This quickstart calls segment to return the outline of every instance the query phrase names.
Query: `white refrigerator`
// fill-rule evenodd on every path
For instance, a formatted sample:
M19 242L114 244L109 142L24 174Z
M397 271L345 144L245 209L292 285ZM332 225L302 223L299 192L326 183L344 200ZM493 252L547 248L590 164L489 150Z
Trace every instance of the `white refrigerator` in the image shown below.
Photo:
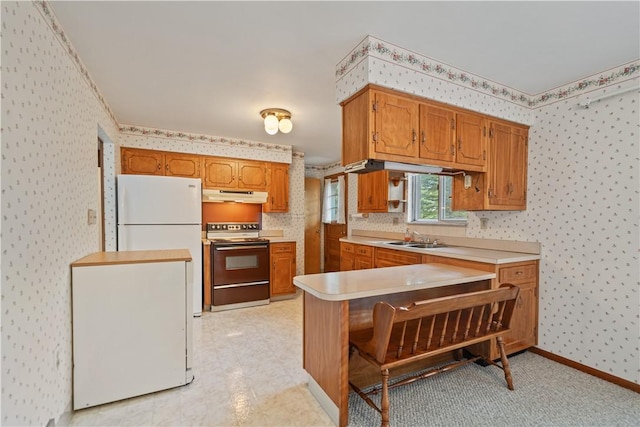
M174 177L123 174L117 176L118 220L118 251L170 249L189 249L193 260L192 283L187 285L193 298L189 298L187 310L195 316L202 316L202 209L201 204L202 196L200 179Z

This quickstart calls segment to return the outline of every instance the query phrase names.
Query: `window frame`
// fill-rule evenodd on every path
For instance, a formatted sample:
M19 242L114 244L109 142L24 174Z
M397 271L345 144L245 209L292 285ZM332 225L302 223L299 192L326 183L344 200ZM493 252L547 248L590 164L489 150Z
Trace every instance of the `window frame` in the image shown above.
M468 222L468 211L467 218L462 219L448 218L444 218L444 213L446 209L446 198L443 190L444 186L444 179L453 179L453 176L411 173L407 175L408 190L407 217L407 222L412 224L435 225L462 226L466 226ZM437 209L438 215L437 219L425 219L419 218L420 202L420 186L418 181L421 175L431 175L438 178L438 207Z

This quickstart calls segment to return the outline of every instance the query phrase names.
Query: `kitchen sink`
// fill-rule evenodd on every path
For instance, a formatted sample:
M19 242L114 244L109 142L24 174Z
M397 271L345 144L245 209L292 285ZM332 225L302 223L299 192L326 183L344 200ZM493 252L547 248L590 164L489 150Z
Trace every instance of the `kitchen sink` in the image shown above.
M448 247L448 245L439 243L436 246L432 243L419 242L409 241L394 241L390 242L385 242L385 244L397 246L401 246L415 248L422 248L426 249L427 248L431 249L433 248Z

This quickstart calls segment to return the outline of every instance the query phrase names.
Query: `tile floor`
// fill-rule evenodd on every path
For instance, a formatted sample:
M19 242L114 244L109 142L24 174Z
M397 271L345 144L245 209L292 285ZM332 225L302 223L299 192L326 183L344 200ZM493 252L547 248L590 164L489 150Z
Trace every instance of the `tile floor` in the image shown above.
M307 389L306 374L302 368L302 298L300 294L296 299L273 302L269 305L215 313L205 312L201 318L194 319L194 368L195 380L190 385L77 411L72 415L70 426L333 426L332 422Z

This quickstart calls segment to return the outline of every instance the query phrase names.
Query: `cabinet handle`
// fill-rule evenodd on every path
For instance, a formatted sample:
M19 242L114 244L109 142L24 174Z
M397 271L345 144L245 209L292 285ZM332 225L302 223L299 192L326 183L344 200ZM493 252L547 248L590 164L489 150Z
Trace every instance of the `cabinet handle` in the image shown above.
M454 130L455 128L455 119L451 119L451 129Z
M158 163L157 169L160 170L161 169L161 165L159 164Z
M422 139L422 143L426 143L426 135L424 131L421 132Z
M456 145L452 144L450 146L450 151L451 155L454 155L455 153L455 146Z
M483 150L483 160L486 160L486 150Z
M165 166L165 170L168 171L169 171L169 166L167 163Z
M462 143L461 138L458 138L458 150L461 150L462 146Z
M377 132L374 132L372 136L373 142L376 143L378 142L378 136Z
M416 143L415 142L417 138L417 134L415 130L416 129L412 130L412 143Z
M523 303L522 301L522 297L520 296L519 295L517 302L517 307L522 307Z
M522 271L517 271L516 270L515 275L521 275L525 273Z

